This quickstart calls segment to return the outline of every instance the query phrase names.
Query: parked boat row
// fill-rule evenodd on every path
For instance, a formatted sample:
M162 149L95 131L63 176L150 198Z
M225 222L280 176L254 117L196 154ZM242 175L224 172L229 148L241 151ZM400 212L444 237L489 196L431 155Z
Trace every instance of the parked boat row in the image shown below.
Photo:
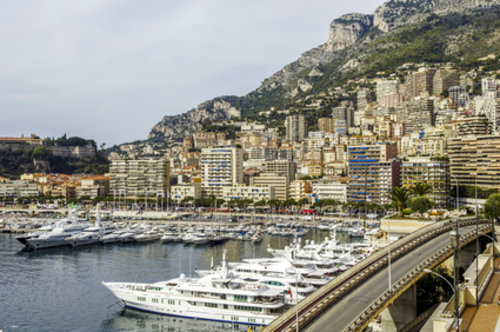
M244 259L239 262L227 262L224 251L221 265L207 270L197 269L198 278L187 278L183 274L178 278L150 284L129 282L102 282L106 287L129 308L165 315L250 325L264 326L270 323L291 305L295 305L339 274L348 269L369 255L374 249L365 241L341 245L336 239L334 230L331 237L318 244L313 241L306 241L303 247L300 238L296 237L293 244L282 249L267 248L273 257L264 258Z

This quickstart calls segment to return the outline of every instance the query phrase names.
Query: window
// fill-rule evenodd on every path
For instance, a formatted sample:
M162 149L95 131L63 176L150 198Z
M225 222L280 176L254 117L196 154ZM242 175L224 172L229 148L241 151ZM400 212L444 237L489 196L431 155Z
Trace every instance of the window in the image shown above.
M171 305L175 305L175 300L168 300L168 304Z
M215 303L205 303L205 307L217 308L219 306Z
M153 298L150 300L154 303L159 303L159 299L155 298Z
M145 303L146 299L145 297L137 297L137 300L140 301L144 301Z
M244 295L234 295L234 300L240 302L248 302L248 297Z

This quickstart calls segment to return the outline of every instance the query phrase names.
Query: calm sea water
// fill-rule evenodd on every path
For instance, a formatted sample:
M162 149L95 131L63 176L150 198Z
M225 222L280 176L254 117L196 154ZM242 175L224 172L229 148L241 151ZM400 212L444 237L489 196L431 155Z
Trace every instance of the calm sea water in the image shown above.
M239 330L247 332L247 327L149 314L123 308L111 292L101 285L101 281L155 282L176 277L181 273L196 276L193 272L194 268L207 269L213 256L215 265L220 263L223 249L227 249L227 261L238 261L244 258L265 257L270 255L265 252L269 243L274 248L282 247L291 242L292 238L280 238L265 235L263 241L256 245L250 242L232 240L220 245L212 246L188 246L181 244L162 244L158 242L146 244L114 245L98 245L73 249L69 247L49 249L36 252L26 252L11 234L0 234L0 330L7 331L201 331ZM310 231L306 238L320 240L329 234Z

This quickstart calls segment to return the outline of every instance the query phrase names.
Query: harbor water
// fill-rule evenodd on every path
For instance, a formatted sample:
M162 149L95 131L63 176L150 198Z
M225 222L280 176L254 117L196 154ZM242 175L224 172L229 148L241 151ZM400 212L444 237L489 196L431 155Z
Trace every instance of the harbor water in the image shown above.
M263 241L257 244L247 241L231 240L219 245L211 245L193 246L176 243L163 244L159 242L140 244L97 245L76 248L64 247L29 252L24 250L22 244L15 240L15 234L0 234L0 330L5 331L205 331L237 330L247 331L249 327L143 313L124 308L114 295L100 283L103 281L155 282L178 277L180 273L195 277L194 269L209 269L212 257L216 266L220 263L224 249L227 249L227 261L239 261L245 258L271 257L266 251L269 243L273 248L282 248L294 240L290 237L281 237L264 234ZM304 237L319 242L327 236L329 232L311 231ZM347 235L339 233L336 238L342 242L349 242Z

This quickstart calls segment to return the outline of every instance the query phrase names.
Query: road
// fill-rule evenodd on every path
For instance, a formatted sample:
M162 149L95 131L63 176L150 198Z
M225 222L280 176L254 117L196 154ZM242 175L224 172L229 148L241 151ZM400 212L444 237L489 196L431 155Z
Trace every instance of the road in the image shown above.
M387 267L379 271L357 288L344 297L331 308L318 317L303 330L312 332L337 331L343 331L358 315L384 292L388 289L388 272ZM414 267L443 247L449 244L449 233L444 233L429 241L392 263L392 280L393 284L409 272ZM461 227L461 233L473 230L474 226Z

